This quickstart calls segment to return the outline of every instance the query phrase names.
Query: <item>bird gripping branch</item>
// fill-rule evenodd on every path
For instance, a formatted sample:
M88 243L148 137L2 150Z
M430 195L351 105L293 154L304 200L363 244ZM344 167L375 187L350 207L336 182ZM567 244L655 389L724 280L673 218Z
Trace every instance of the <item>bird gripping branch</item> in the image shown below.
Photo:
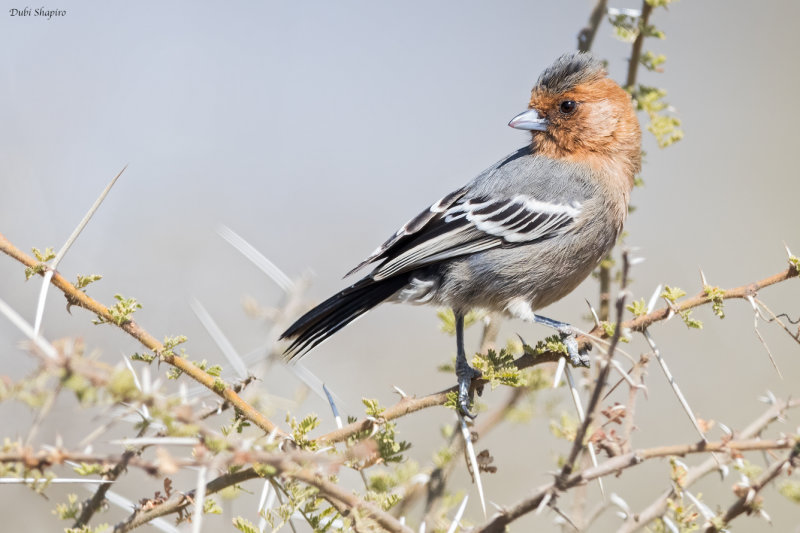
M285 352L290 358L307 352L361 315L384 301L452 307L455 316L457 348L456 371L459 386L458 403L460 412L470 417L471 381L481 374L467 364L463 334L465 314L471 309L480 308L556 328L565 344L572 364L588 366L588 356L579 352L575 331L570 325L535 314L538 310L564 297L581 283L612 248L625 222L634 176L640 169L640 129L629 95L608 77L600 61L585 52L562 55L542 73L532 91L528 109L512 119L509 126L531 132L531 143L492 165L464 186L452 192L410 220L350 273L374 263L371 273L310 310L281 335L293 340Z

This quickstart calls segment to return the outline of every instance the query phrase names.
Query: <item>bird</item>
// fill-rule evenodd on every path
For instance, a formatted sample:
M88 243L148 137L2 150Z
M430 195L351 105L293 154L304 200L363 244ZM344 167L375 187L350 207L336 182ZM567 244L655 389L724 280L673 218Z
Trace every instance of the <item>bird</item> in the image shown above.
M467 363L464 342L464 317L471 309L480 309L555 328L566 347L570 362L576 366L589 366L588 355L578 348L576 327L538 314L539 310L569 294L584 280L615 245L626 219L630 194L641 163L641 132L631 96L609 77L602 62L590 53L574 52L560 56L542 72L532 90L527 109L510 120L509 127L530 131L530 142L486 169L465 185L443 197L404 224L376 250L344 276L349 276L371 264L371 272L302 315L280 337L292 341L284 351L287 359L302 355L378 304L388 302L431 305L451 308L455 317L458 411L471 419L472 380L482 375Z

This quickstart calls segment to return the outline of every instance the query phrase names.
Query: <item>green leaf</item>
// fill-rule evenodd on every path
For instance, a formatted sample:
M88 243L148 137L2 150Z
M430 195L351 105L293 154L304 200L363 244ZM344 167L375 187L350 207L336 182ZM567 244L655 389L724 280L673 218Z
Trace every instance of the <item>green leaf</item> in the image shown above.
M140 361L150 363L157 357L153 354L145 354L135 353L130 356L131 361Z
M600 325L603 330L606 337L610 338L614 336L616 328L616 325L610 322L606 321L601 321ZM623 328L623 332L621 332L619 339L620 342L629 343L631 339L624 334L625 328Z
M80 502L77 495L73 493L67 495L67 503L58 503L53 513L61 520L74 520L79 516L80 510Z
M639 31L638 17L634 17L624 14L618 14L607 18L613 27L615 37L624 42L632 43L638 35Z
M723 309L725 291L715 286L710 286L706 285L704 288L704 292L707 297L709 297L712 303L712 309L715 315L716 315L721 319L725 317L724 308Z
M410 448L411 444L406 441L398 441L396 437L396 424L393 422L382 420L381 416L385 409L380 406L377 400L372 399L362 398L362 403L366 406L366 415L376 420L372 423L377 425L377 430L370 428L354 436L349 442L353 443L359 440L369 437L371 435L378 447L378 453L384 463L399 462L403 460L402 453Z
M666 56L662 54L656 55L650 51L646 51L640 58L640 63L646 68L651 71L660 71L660 67L666 60Z
M680 316L683 320L687 327L694 329L702 329L703 325L702 321L692 318L691 316L692 310L686 310L679 313Z
M552 420L550 422L550 430L552 434L558 438L564 439L570 442L574 441L576 437L579 424L578 419L572 415L566 413L562 413L558 421Z
M362 402L366 408L366 415L373 417L379 417L385 409L380 406L378 400L374 399L362 398Z
M686 292L679 288L666 285L660 296L664 298L674 304L676 300L686 295Z
M643 297L641 299L633 302L625 308L630 311L634 316L634 317L638 317L643 315L647 313L647 306Z
M646 0L647 4L655 8L660 7L665 7L678 0Z
M551 352L560 353L566 356L568 352L566 345L562 341L560 335L556 334L548 337L543 340L538 341L535 347L532 347L527 344L523 346L524 353L531 355L535 358L545 353Z
M204 500L203 509L203 514L215 514L222 515L222 509L214 498L208 497Z
M306 436L314 429L320 424L319 418L315 415L311 414L299 421L295 418L287 414L286 421L290 425L293 438L298 447L312 451L318 449L317 443Z
M444 407L449 408L455 410L458 406L458 395L456 391L450 391L446 393L446 399L443 405Z
M800 481L788 480L781 483L778 488L779 492L785 497L794 503L800 505Z
M25 272L26 281L35 275L44 273L47 268L46 263L55 258L56 255L52 247L47 247L43 253L37 248L33 247L32 252L39 263L31 267L26 267Z
M238 516L232 519L233 526L239 531L243 533L260 533L259 529L247 519Z
M47 262L55 258L56 254L53 248L47 247L43 253L37 248L33 247L32 251L37 260L42 263Z
M111 317L111 321L120 326L131 321L131 317L135 311L142 308L141 304L138 303L135 298L125 298L119 294L115 294L114 297L117 301L116 304L108 308L109 313ZM108 321L103 317L98 316L96 320L92 321L96 324L102 324Z
M490 349L485 356L481 354L477 354L473 357L472 364L473 368L482 372L482 378L488 381L493 389L502 384L514 387L526 386L525 376L514 364L514 355L505 349L500 350L500 352Z
M174 352L174 348L181 344L187 342L187 337L183 335L178 335L173 337L165 337L163 343L162 342L164 348L161 352L162 356L169 356L176 355Z
M77 280L75 284L75 287L85 292L85 288L90 284L101 279L102 279L102 275L95 274L84 276L79 274L77 276Z
M630 92L636 103L638 110L647 112L650 122L646 127L655 137L660 148L664 148L683 138L684 134L680 127L681 123L678 118L665 113L671 110L670 106L662 99L667 95L666 90L639 84Z

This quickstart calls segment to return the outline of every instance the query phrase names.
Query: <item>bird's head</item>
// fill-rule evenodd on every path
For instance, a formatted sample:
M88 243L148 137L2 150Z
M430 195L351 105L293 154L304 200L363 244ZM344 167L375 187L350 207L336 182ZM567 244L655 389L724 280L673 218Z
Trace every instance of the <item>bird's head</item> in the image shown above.
M580 162L624 173L631 183L640 166L640 149L641 137L639 125L629 94L613 81L609 79L601 62L588 53L564 54L542 73L532 92L528 110L515 117L508 125L512 127L531 131L534 150L540 154L555 158Z

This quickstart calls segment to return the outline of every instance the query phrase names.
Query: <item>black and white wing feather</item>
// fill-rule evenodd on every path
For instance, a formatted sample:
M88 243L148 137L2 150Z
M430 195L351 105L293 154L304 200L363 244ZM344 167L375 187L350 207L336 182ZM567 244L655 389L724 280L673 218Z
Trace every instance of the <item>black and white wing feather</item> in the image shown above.
M447 195L413 218L396 231L394 235L373 251L373 253L345 275L346 277L351 275L365 266L386 257L387 252L394 246L404 239L419 232L433 219L439 216L464 196L467 191L467 187L463 187Z
M553 237L568 231L580 214L581 207L580 203L563 204L544 202L527 195L520 194L510 198L478 198L464 199L465 190L461 189L444 198L406 224L352 272L367 264L384 260L371 274L372 279L378 280L440 261L493 248L529 244Z

